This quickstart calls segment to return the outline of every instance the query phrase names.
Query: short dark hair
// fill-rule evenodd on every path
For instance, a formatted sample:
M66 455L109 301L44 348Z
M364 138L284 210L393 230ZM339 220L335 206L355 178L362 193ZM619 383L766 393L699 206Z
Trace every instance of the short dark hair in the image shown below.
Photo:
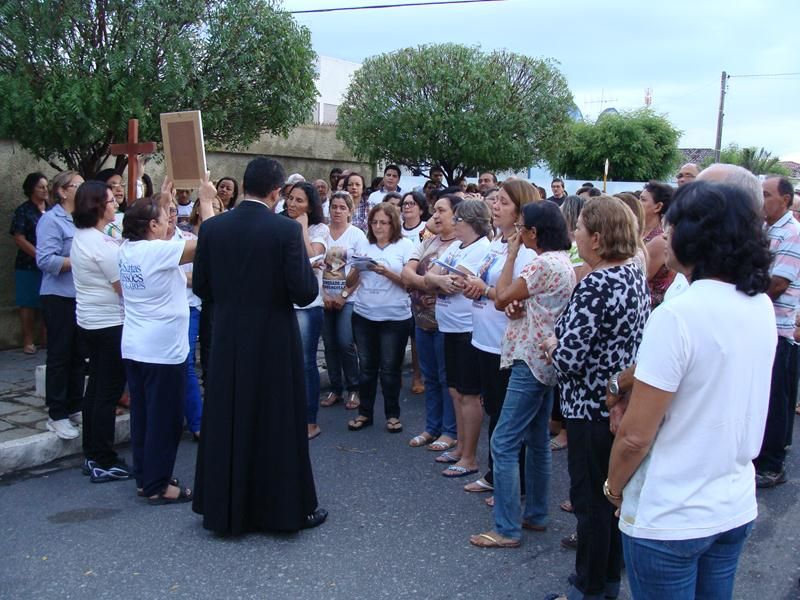
M137 202L126 210L123 220L123 228L122 237L131 241L137 241L146 240L150 222L159 218L163 209L163 205L160 194L138 199Z
M439 197L442 197L444 195L454 194L462 192L460 185L453 185L439 191Z
M596 197L601 195L602 193L601 191L593 186L583 186L578 189L575 195L579 195L583 193L588 193L589 197Z
M669 208L673 196L674 190L670 185L654 181L650 181L644 186L644 190L648 191L652 196L655 203L661 203L662 205L659 213L661 216L665 215Z
M393 192L389 192L385 193L381 201L383 202L387 202L392 199L395 199L400 201L401 203L403 198L402 194L396 191L391 191Z
M216 188L218 189L221 182L226 181L232 181L234 189L233 194L228 204L224 209L228 209L229 210L235 207L238 196L239 191L238 184L237 180L232 177L226 176L221 178L217 181Z
M281 164L276 160L265 157L257 157L248 164L245 171L243 179L243 189L246 194L251 194L258 198L264 198L268 196L276 189L280 189L286 178L285 170Z
M401 175L400 168L398 165L394 164L388 164L384 169L384 176L388 170L393 170L397 173L398 179Z
M584 182L581 187L592 188L596 187L590 182Z
M462 197L455 194L441 194L437 199L437 201L442 199L446 199L450 204L451 208L454 213L459 204L461 204L464 200Z
M342 170L342 169L338 167L334 167L330 172L329 174L329 178L334 175L341 175L343 171Z
M429 174L433 174L434 172L438 172L444 174L444 171L442 167L438 166L434 166L430 168L429 173Z
M35 188L37 183L42 179L47 180L46 176L40 172L32 172L27 175L23 182L22 187L25 196L29 198L31 197Z
M411 196L414 202L419 206L421 213L421 221L427 221L430 217L427 200L424 195L420 192L416 191L410 191L402 194L401 204L409 196Z
M571 246L570 240L565 219L558 205L552 202L533 202L525 205L522 210L525 228L535 228L538 247L544 251L570 250Z
M364 177L359 173L354 171L348 174L344 181L342 189L346 191L349 181L353 177L357 177L361 179L362 185L362 195L366 193L366 183Z
M692 267L692 281L710 278L717 278L735 285L737 290L751 296L767 291L769 286L771 258L768 239L763 229L763 216L756 212L744 188L727 184L702 181L695 181L679 188L665 217L671 228L671 246L676 258L682 265Z
M783 176L767 176L767 180L777 179L777 189L778 193L782 196L788 195L789 197L788 206L790 207L793 201L794 194L795 192L792 184L789 179Z
M77 190L75 197L75 206L72 214L75 227L79 229L85 229L95 227L99 221L105 210L107 201L107 192L111 189L108 184L100 181L90 181L83 182Z
M556 177L551 181L551 185L555 183L561 183L563 188L564 182L562 178Z
M389 243L395 243L403 237L399 211L394 205L385 202L381 202L372 207L369 212L368 217L367 238L370 243L378 243L372 229L372 222L374 215L378 212L383 212L388 216L391 223L392 231L390 236Z
M298 182L291 187L290 192L296 189L301 189L306 195L308 202L308 225L315 225L321 223L325 220L321 201L317 190L315 186L308 182Z
M92 179L96 181L107 183L110 178L114 176L121 176L120 172L113 168L106 168L96 173Z

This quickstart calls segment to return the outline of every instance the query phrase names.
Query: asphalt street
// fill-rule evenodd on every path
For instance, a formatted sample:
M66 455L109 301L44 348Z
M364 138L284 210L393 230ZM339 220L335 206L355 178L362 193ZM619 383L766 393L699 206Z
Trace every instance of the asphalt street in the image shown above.
M133 481L92 485L79 471L79 458L64 459L52 465L0 479L0 599L67 598L263 598L276 599L485 598L538 599L550 592L564 591L574 564L574 552L560 548L559 540L574 530L574 517L557 509L567 493L566 452L554 453L550 525L545 533L524 532L522 548L489 550L471 547L468 536L493 527L491 510L484 505L486 494L465 494L461 486L474 478L448 480L441 476L432 451L407 447L408 439L422 430L423 396L410 396L407 377L402 401L404 432L395 436L384 431L381 421L361 432L348 432L345 423L354 413L339 406L320 410L321 436L310 443L320 504L331 514L324 526L292 535L253 534L235 538L220 538L204 530L189 505L152 507L136 497ZM796 457L790 454L789 483L759 494L759 519L742 557L737 578L736 599L800 599L800 520L798 495L800 471ZM197 445L187 439L181 443L175 475L191 486ZM482 436L480 454L485 461L486 443ZM130 460L129 448L123 447L123 455Z

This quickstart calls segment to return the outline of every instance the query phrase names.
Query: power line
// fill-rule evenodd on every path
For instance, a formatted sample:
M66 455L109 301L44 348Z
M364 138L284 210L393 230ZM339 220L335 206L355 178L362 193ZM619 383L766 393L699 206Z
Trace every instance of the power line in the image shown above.
M342 7L289 11L292 14L299 14L320 13L344 11L379 9L406 7L441 5L463 4L493 2L502 2L507 0L440 0L438 1L414 2L398 4L391 4L373 5L350 7Z
M782 73L760 74L734 75L729 75L728 78L747 78L770 77L795 76L800 75L800 72L795 72L793 73Z

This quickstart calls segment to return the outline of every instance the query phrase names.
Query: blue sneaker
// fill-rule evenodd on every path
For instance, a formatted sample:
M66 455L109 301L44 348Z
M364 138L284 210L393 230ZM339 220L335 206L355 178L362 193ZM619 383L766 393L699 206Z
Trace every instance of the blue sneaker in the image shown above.
M124 461L119 460L110 467L105 469L96 464L92 470L90 478L92 483L100 483L126 480L131 478L131 474L128 466Z
M90 476L93 469L97 466L96 462L88 459L85 460L81 467L81 471L82 475L86 476Z

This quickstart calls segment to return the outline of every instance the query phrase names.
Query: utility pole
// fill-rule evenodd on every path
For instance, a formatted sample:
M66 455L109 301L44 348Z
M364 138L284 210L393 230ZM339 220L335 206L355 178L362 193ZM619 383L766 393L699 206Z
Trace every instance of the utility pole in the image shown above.
M721 149L722 132L724 113L724 106L726 90L726 86L728 77L726 71L722 71L721 78L721 83L720 98L718 118L714 158L715 162L719 162Z

